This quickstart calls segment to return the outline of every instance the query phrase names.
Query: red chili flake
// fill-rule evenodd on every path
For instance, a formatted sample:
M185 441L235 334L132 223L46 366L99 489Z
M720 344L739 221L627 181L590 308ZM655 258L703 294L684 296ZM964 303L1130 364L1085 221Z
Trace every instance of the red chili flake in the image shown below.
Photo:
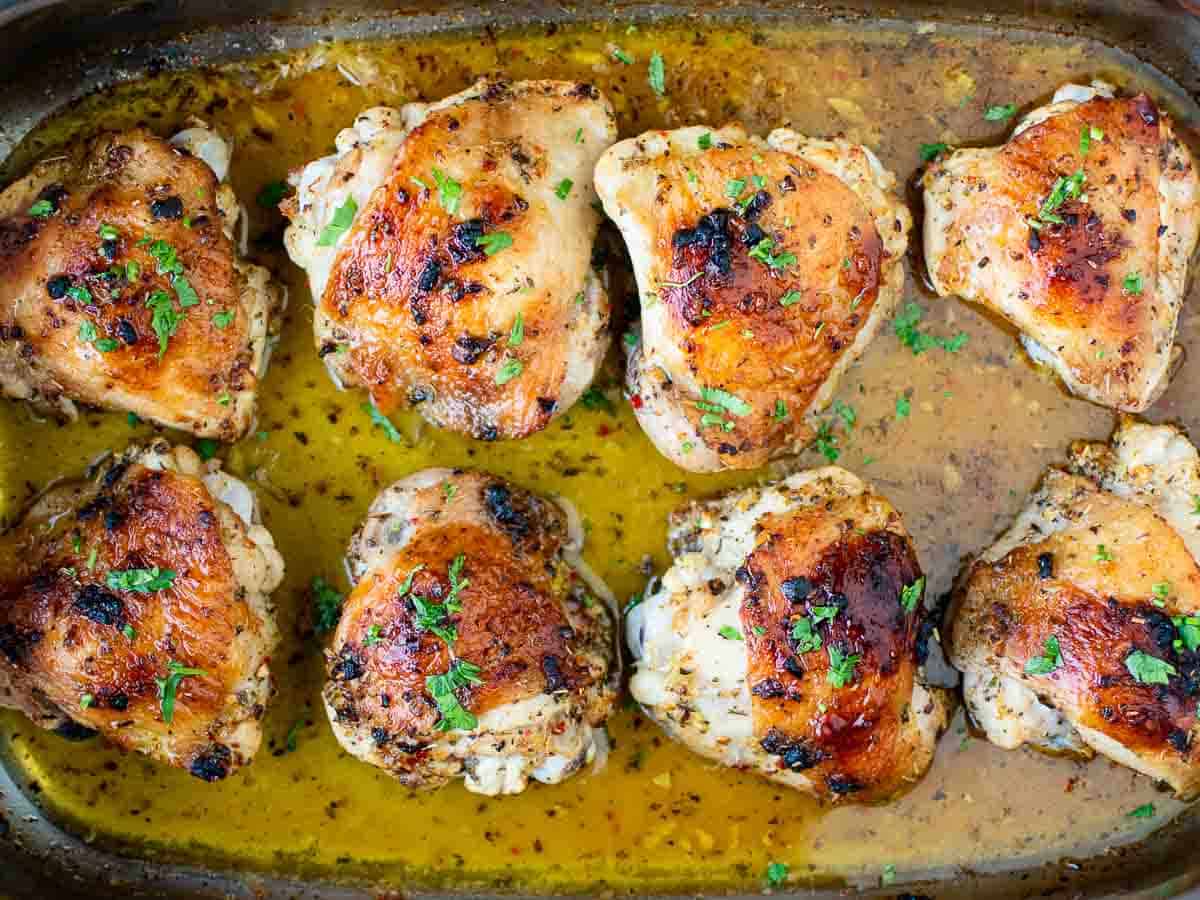
M597 435L601 437L605 437L611 433L611 429L606 424L600 424L597 428Z
M643 404L642 398L638 395L632 395L630 398L630 402L635 409L641 409Z

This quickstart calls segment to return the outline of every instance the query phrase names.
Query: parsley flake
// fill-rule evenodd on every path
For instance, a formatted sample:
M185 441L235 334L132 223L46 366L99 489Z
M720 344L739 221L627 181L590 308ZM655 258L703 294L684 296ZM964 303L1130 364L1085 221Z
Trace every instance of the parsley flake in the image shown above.
M1052 635L1045 640L1043 654L1028 660L1024 668L1025 673L1031 675L1047 675L1058 669L1062 664L1062 657L1060 643L1056 636Z
M342 235L351 227L358 210L357 204L353 197L348 196L342 205L335 210L333 217L320 233L317 243L317 247L329 247L334 246Z
M663 58L657 50L652 53L649 65L648 78L648 82L654 93L660 97L665 96L665 66Z
M1170 677L1178 675L1178 670L1170 663L1139 650L1135 650L1126 657L1125 662L1126 668L1138 683L1168 685Z
M157 567L110 571L106 577L106 585L113 590L121 590L138 593L150 593L171 588L177 575L174 571Z
M368 401L361 405L361 409L368 414L373 424L383 430L388 440L394 443L402 443L403 439L399 431L386 415L377 408L373 402Z
M312 581L311 585L313 620L314 629L318 635L327 633L333 630L340 619L344 596L318 575Z
M718 635L724 639L734 641L743 641L744 637L738 629L728 625L723 625L718 630Z
M513 356L504 361L497 371L494 377L495 385L502 386L516 378L523 372L523 365L521 361Z
M202 669L185 666L171 659L168 663L168 674L166 678L156 678L155 682L158 687L163 721L167 724L171 724L173 717L176 701L176 696L179 685L185 677L205 676L209 673Z
M901 592L900 599L900 604L905 613L911 613L915 610L923 595L926 583L926 579L923 574L911 584L904 587Z
M457 214L462 193L462 185L458 182L435 167L431 171L438 190L438 201L445 211L451 215Z
M555 186L555 195L561 200L567 199L573 187L573 181L569 178L564 178Z
M513 242L512 236L505 232L494 232L477 236L475 240L475 245L484 251L485 255L489 257L493 256L505 249L512 246Z
M457 690L473 684L482 684L479 667L465 660L456 659L445 674L428 676L425 680L426 688L441 713L441 718L436 726L437 730L446 731L454 729L467 730L474 729L478 723L476 717L462 706L456 694Z
M984 117L986 121L1006 121L1014 116L1017 111L1017 105L1010 103L1008 104L990 106L985 110Z

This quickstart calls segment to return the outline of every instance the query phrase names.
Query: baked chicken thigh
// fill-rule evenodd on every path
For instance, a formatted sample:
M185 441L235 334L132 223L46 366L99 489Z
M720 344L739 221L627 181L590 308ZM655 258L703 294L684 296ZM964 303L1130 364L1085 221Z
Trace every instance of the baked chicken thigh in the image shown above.
M139 751L209 781L221 779L253 758L261 739L260 723L271 688L267 661L278 639L269 596L283 578L283 561L258 517L255 498L245 484L202 461L190 450L159 441L144 449L134 448L108 463L92 479L62 483L45 493L12 531L0 537L0 705L24 711L37 725L79 738L98 731L119 747Z
M637 664L629 686L634 697L670 735L705 756L729 766L746 769L818 797L859 802L886 800L921 778L932 761L935 743L947 721L948 703L944 690L926 685L923 666L933 630L922 604L924 580L911 540L896 510L866 484L843 468L829 467L798 473L771 487L750 489L683 508L671 516L669 542L675 563L625 618L627 639Z
M224 139L198 125L178 134L168 142L142 129L99 135L70 155L48 159L0 194L0 390L72 419L78 402L124 411L204 437L235 441L252 427L258 385L266 366L273 315L282 304L282 291L270 282L267 270L240 259L233 240L241 209L225 180L230 150Z
M949 638L951 662L963 672L964 695L971 718L993 743L1010 749L1026 743L1042 751L1090 756L1097 752L1138 771L1164 781L1186 799L1200 792L1197 708L1200 703L1200 554L1200 456L1180 429L1124 421L1110 443L1074 444L1067 469L1050 469L1011 529L972 565L955 595Z
M317 307L314 324L318 349L338 384L364 386L384 413L403 405L414 405L433 424L487 440L524 437L543 428L587 389L607 349L609 305L605 286L590 264L598 223L591 175L596 159L616 137L614 114L608 101L590 85L559 81L483 81L438 103L367 109L337 137L335 155L311 163L292 177L298 194L282 207L292 222L284 238L290 257L307 271Z
M924 247L930 278L939 295L956 294L994 310L1020 330L1022 343L1034 361L1053 367L1071 392L1099 404L1126 411L1140 411L1152 404L1167 386L1175 350L1173 343L1190 260L1200 227L1200 185L1190 153L1173 132L1171 121L1146 95L1116 98L1111 87L1098 81L1090 87L1068 84L1056 91L1052 103L1025 116L1006 145L996 148L958 150L931 166L923 179L925 208Z
M679 466L697 472L758 467L771 457L798 451L816 436L815 414L828 405L842 372L858 358L902 295L903 258L912 217L892 190L896 180L867 148L842 141L814 140L785 129L775 130L764 140L733 125L711 130L701 127L649 132L611 147L596 166L595 182L606 211L622 231L633 262L641 297L641 337L628 360L627 385L640 424L660 451Z
M604 723L614 704L619 673L611 614L604 599L607 589L593 579L578 558L581 536L568 533L568 518L557 505L485 474L431 468L395 483L377 497L349 548L349 567L354 585L327 653L329 679L323 696L337 739L351 754L382 768L410 787L438 787L460 776L469 790L488 795L520 793L531 778L549 785L563 781L607 748Z

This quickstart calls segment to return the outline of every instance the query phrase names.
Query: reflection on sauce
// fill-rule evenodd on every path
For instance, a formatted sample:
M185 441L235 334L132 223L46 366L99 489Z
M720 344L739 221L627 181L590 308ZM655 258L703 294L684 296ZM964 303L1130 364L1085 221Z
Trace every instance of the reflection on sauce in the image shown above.
M229 469L258 486L268 524L288 562L287 580L276 596L285 641L272 665L279 691L265 722L269 743L251 767L215 786L96 744L72 745L5 713L0 730L49 809L84 833L166 857L308 873L551 889L605 883L621 889L755 887L770 861L787 863L795 880L874 884L886 863L904 875L1010 857L1084 856L1149 829L1180 809L1147 780L1101 760L1088 765L996 749L967 736L959 718L943 740L932 772L908 796L886 807L825 809L798 794L704 762L668 741L646 720L627 708L611 724L614 749L605 770L497 801L468 794L458 786L419 796L338 750L319 704L322 663L300 615L312 577L339 578L344 544L378 489L429 464L481 467L576 502L588 528L587 559L622 597L642 589L644 560L664 569L666 512L682 501L783 471L690 477L654 453L618 392L615 356L602 378L617 412L577 406L544 433L518 443L488 445L433 431L414 417L395 419L410 444L391 444L360 409L362 397L333 389L313 348L309 291L280 248L281 219L252 202L263 186L284 177L288 169L330 151L335 133L368 104L438 99L492 70L518 78L563 77L593 80L616 104L623 137L649 128L738 119L760 134L781 123L813 135L843 134L875 147L885 164L906 179L916 170L920 143L995 142L1007 129L981 115L988 104L1042 102L1061 81L1099 76L1161 96L1164 90L1110 50L1080 42L1016 46L978 32L967 38L934 32L679 30L611 25L534 35L466 36L320 49L311 54L198 74L160 76L81 103L23 142L5 178L84 130L144 122L163 132L195 113L237 137L231 178L254 218L253 252L291 285L291 306L263 393L258 434L227 450ZM886 328L842 384L838 397L856 411L856 425L828 416L842 464L872 480L906 516L934 597L946 592L960 564L1006 527L1045 465L1063 459L1070 439L1106 437L1113 423L1108 412L1071 398L1027 364L1010 334L957 301L934 301L911 275L907 294L930 310L921 326L936 335L968 334L965 347L914 354ZM89 414L68 428L40 421L18 404L0 403L0 515L9 516L51 479L81 470L97 453L151 433L118 414ZM1200 436L1186 401L1200 389L1200 364L1186 365L1150 418L1180 418ZM656 48L666 62L667 97L656 99L647 84L647 62ZM1186 311L1180 334L1186 346L1199 340L1195 315ZM1155 819L1128 818L1128 812L1152 801ZM635 60L627 65L614 59L614 46ZM813 450L799 464L824 462Z

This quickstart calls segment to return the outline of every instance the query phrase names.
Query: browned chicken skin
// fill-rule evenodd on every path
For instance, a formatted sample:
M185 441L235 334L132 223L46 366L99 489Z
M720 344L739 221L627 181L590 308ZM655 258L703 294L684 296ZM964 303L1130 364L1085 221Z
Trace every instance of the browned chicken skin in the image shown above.
M485 81L436 103L367 109L337 139L338 155L315 161L294 176L298 196L282 208L292 220L285 239L292 260L307 270L317 307L314 323L319 351L340 385L363 385L383 412L411 404L433 423L483 439L521 438L537 431L572 404L589 385L608 345L609 304L603 284L590 265L599 222L590 172L600 154L616 137L615 122L610 103L590 85L563 81ZM354 219L348 228L329 230L339 215Z
M932 166L924 177L925 251L930 277L939 294L957 294L995 310L1020 329L1024 346L1035 361L1052 366L1073 393L1118 410L1141 411L1165 390L1176 351L1173 344L1190 258L1200 233L1200 180L1187 147L1175 136L1171 121L1147 96L1114 97L1108 85L1064 85L1050 105L1031 112L1004 147L958 150Z
M773 457L798 451L816 436L814 416L828 404L842 372L861 354L881 323L893 311L903 284L903 258L911 216L892 190L894 179L867 148L840 141L814 140L780 128L761 140L735 124L711 130L701 127L649 132L611 147L596 166L596 185L606 210L621 229L633 261L641 296L641 341L630 356L627 380L640 424L663 454L690 471L757 467Z
M866 803L889 799L917 781L928 768L948 711L947 693L926 683L923 667L931 632L921 598L924 580L912 543L896 510L855 476L834 466L799 473L775 485L735 493L685 508L672 516L670 541L675 563L626 618L627 637L637 663L630 692L671 735L702 754L730 766L744 768L819 797Z
M0 386L7 394L71 416L75 413L74 401L133 412L145 418L202 436L233 440L247 432L253 419L255 395L265 362L271 315L280 304L280 291L268 283L266 270L238 260L231 235L238 215L236 200L207 162L141 129L98 136L71 156L48 160L0 194ZM183 134L222 146L220 139L198 127Z
M1028 743L1042 750L1089 756L1097 752L1171 784L1184 798L1200 793L1200 748L1196 744L1200 680L1200 519L1194 511L1200 493L1200 460L1194 447L1178 429L1126 422L1118 430L1111 445L1080 443L1073 447L1068 470L1051 469L1010 531L973 564L956 593L950 636L951 661L964 673L964 693L971 716L993 742L1009 748Z
M245 485L200 460L192 451L158 442L146 450L135 448L104 466L93 480L63 483L42 496L17 527L0 538L0 705L22 710L38 724L72 736L98 731L120 747L140 751L211 782L251 760L262 738L259 725L271 687L266 661L278 637L267 597L282 578L283 562L264 527L257 523L255 501Z
M555 784L578 770L604 748L603 726L615 699L617 669L610 612L588 587L603 587L580 576L579 536L569 536L564 512L556 505L489 475L431 468L400 481L379 495L351 544L349 559L355 582L327 655L330 675L324 696L337 739L354 755L383 768L410 787L436 787L461 776L470 790L491 795L523 791L530 778ZM436 689L436 679L454 671L463 677L444 691Z

